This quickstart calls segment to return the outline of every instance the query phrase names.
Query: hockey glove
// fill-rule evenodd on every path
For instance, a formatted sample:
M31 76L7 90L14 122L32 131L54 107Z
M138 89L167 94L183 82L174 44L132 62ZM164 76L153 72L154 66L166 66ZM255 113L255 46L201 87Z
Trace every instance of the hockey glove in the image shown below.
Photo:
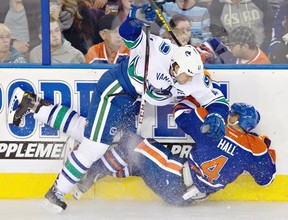
M143 6L139 7L135 5L131 5L131 8L128 17L130 25L134 27L142 27L144 24L148 26L151 25L156 18L156 13L154 8L153 8L148 4L144 4Z
M207 115L202 126L201 127L201 132L205 134L209 137L214 138L212 139L218 140L222 139L225 135L225 123L223 118L220 114L214 113L210 113L212 114Z

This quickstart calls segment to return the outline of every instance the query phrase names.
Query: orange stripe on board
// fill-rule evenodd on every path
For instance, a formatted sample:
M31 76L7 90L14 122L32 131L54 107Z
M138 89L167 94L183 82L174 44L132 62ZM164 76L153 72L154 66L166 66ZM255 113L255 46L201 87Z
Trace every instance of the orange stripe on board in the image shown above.
M154 150L150 147L146 145L144 141L142 141L137 147L137 148L142 150L149 154L151 157L156 158L154 159L160 162L163 166L176 171L180 173L181 173L182 167L183 166L180 166L171 162L167 161L167 159L165 158L160 154Z

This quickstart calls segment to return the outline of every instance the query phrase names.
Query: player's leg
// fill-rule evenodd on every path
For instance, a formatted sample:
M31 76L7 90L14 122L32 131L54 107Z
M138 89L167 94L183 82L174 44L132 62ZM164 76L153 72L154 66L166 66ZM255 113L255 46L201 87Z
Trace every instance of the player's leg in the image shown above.
M110 149L98 160L94 162L82 179L77 183L75 188L73 190L73 197L78 200L81 198L82 194L86 192L94 185L96 181L103 178L108 175L120 178L124 178L129 176L129 170L127 166L127 164L119 155L116 151L116 149Z
M140 143L139 143L135 149L133 156L139 168L141 176L148 187L155 193L159 196L166 202L173 205L177 205L182 206L191 204L191 200L184 200L182 197L186 190L187 189L184 183L182 175L182 168L184 163L184 159L172 154L171 151L161 144L152 139L145 139Z
M177 125L181 129L187 134L191 136L196 143L197 143L202 140L201 126L203 125L204 118L205 118L207 114L207 110L203 108L197 106L197 103L193 102L196 101L191 97L186 97L186 98L180 101L174 106L173 111L174 118Z
M82 117L75 111L64 106L58 105L54 105L48 101L40 98L35 94L28 92L24 92L21 88L17 87L13 92L11 99L9 103L7 122L21 127L21 123L25 117L26 114L33 113L33 117L38 121L46 124L50 126L67 134L79 142L83 141L84 133L84 128L86 124L86 118Z
M131 153L132 154L135 147L143 138L136 134L136 129L134 128L129 129L126 127L124 133L118 143L109 147L111 148L97 161L93 163L93 164L85 175L77 184L73 191L73 197L78 200L82 195L82 194L86 192L93 186L96 181L108 175L120 178L125 178L131 175L135 176L140 174L135 170L135 168L130 160L132 159ZM133 123L135 125L135 118Z
M122 92L122 88L119 84L117 80L109 81L109 85L102 91L97 87L104 87L99 81L94 92L92 98L87 119L87 123L85 130L84 137L77 150L72 151L66 162L55 183L51 188L46 195L46 203L49 202L59 207L59 203L52 198L50 192L55 189L59 191L63 194L68 193L72 190L75 185L85 174L92 165L94 161L98 160L106 151L111 143L115 134L117 133L117 129L120 123L122 116L129 112L138 111L140 110L133 109L135 99L128 95ZM114 95L116 94L122 94L120 95Z

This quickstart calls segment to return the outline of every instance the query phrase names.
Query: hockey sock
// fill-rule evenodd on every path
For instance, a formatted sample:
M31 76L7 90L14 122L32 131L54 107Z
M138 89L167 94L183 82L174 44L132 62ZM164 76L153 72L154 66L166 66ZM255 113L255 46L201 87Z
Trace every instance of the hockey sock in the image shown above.
M84 175L92 165L94 161L98 160L105 152L108 149L109 145L95 142L88 139L84 138L78 149L73 151L68 158L61 172L57 181L57 187L61 192L65 193L69 193L73 188L76 183L81 180Z
M51 105L49 106L42 106L37 113L34 114L34 118L39 121L48 125L67 134L76 140L80 142L83 140L84 134L84 128L86 124L86 119L78 114L77 112L64 106L58 105Z

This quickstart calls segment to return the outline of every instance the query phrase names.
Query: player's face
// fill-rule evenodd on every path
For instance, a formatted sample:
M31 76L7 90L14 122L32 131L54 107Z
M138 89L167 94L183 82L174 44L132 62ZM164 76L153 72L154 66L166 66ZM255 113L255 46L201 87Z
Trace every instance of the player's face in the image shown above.
M189 81L192 81L192 76L190 76L184 72L182 73L178 76L177 75L176 79L179 84L184 84Z
M244 132L244 130L240 127L238 123L239 115L237 114L229 114L227 119L228 123L228 126L233 129L241 132Z
M192 76L189 75L184 72L181 73L179 72L180 68L179 70L179 65L177 64L173 64L171 68L171 75L175 77L178 83L181 84L181 85L186 83L187 82L192 80Z

